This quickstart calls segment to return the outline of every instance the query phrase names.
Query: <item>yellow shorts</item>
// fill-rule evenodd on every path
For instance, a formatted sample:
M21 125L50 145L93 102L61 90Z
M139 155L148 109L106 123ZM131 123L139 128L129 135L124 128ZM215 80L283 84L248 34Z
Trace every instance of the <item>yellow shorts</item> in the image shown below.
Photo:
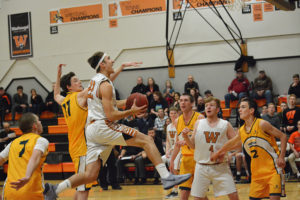
M183 190L190 190L191 188L194 176L195 165L194 156L186 156L182 155L180 167L180 175L190 173L193 175L187 181L179 185L179 188Z
M250 188L250 192L249 197L253 199L258 198L266 198L270 196L281 196L281 176L278 174L274 174L268 178L256 180L251 180Z
M76 175L78 173L83 172L85 171L86 163L86 156L79 156L81 157L76 157L72 159L74 164L75 170ZM93 185L93 183L88 183L90 184L82 185L79 186L75 189L78 191L86 191L90 190Z

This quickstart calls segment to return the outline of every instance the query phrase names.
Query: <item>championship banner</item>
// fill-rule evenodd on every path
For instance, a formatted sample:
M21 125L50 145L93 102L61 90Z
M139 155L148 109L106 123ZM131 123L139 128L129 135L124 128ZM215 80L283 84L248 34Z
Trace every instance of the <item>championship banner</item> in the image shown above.
M30 12L26 12L24 13L23 13L8 15L8 20L9 38L10 54L10 58L13 59L23 57L32 57L33 55L32 44L31 23L31 16Z
M186 5L190 9L191 9L193 5L193 7L198 8L208 7L208 5L212 6L212 2L215 6L220 6L222 5L220 1L225 5L231 4L231 1L229 0L211 0L211 3L210 0L177 0L173 0L173 9L175 10L179 10L181 6L182 1L184 1L183 6L182 4L182 9L184 9ZM190 4L192 5L189 5Z
M58 24L62 24L75 22L92 20L103 19L103 11L102 4L95 4L97 5L92 5L76 7L67 8L63 8L56 10L50 11L50 23L51 25Z
M122 16L129 16L156 13L162 12L166 11L166 0L157 0L153 1L145 0L131 0L129 1L120 1L120 5L121 13Z

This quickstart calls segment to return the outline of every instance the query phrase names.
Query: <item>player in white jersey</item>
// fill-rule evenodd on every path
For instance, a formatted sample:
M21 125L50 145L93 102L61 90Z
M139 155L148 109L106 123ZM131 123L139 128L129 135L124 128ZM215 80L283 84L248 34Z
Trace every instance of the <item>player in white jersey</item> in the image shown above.
M101 164L105 164L113 145L132 146L136 146L144 149L160 175L163 183L164 189L168 189L176 185L185 181L190 178L191 174L181 175L174 175L169 172L162 160L151 136L145 135L134 129L114 122L131 115L136 115L146 111L147 106L137 107L134 102L130 110L120 111L116 108L125 106L126 100L116 101L113 83L111 81L108 77L114 73L113 65L114 61L106 54L102 52L98 52L88 59L88 61L92 68L96 70L97 74L92 79L89 86L88 113L86 132L87 148L86 171L75 175L61 183L57 186L49 185L46 200L55 199L57 198L57 194L68 188L73 188L77 186L95 181L97 179ZM130 139L125 140L123 133L126 137L131 136Z
M191 193L195 200L207 200L206 194L212 181L214 194L216 197L224 195L228 195L229 199L234 200L239 200L231 171L226 158L218 162L214 162L210 160L211 153L219 149L231 138L235 136L234 130L230 123L227 121L220 119L217 115L220 109L220 101L214 97L210 97L205 100L205 111L207 118L198 120L195 125L193 134L191 138L188 135L189 129L184 129L182 133L187 145L191 148L195 149L194 158L196 162L194 178L192 186Z

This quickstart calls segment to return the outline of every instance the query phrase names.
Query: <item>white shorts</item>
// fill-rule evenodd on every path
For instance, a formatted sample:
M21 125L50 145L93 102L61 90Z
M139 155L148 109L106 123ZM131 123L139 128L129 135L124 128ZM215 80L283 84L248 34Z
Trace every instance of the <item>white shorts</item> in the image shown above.
M237 191L235 185L231 171L229 167L228 163L224 163L213 165L202 165L197 163L195 167L194 179L193 182L191 192L191 196L203 198L205 197L209 187L211 181L213 185L213 189L215 197L226 195L233 193Z
M97 120L86 127L87 152L87 158L86 163L88 164L97 161L100 156L104 165L109 156L111 152L113 146L116 145L127 146L126 142L123 136L123 133L134 137L138 131L132 128L128 127L124 125L111 122L102 120Z

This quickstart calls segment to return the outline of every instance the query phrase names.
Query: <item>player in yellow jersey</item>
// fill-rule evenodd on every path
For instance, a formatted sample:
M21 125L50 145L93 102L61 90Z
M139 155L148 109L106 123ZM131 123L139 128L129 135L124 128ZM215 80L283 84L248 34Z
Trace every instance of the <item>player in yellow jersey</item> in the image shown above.
M285 166L285 162L284 158L286 150L287 139L286 135L273 126L268 122L262 119L256 118L257 114L257 106L255 102L247 98L241 99L239 110L240 118L246 122L239 130L239 134L229 141L217 152L211 156L211 160L215 160L222 159L227 151L234 149L242 145L251 158L251 175L252 173L251 181L249 199L255 199L269 198L272 200L279 200L281 196L285 195L284 190L283 170ZM275 137L280 139L281 143L281 151L280 153L275 140Z
M16 200L25 199L36 200L40 200L44 199L43 193L44 189L43 180L42 170L42 166L46 158L48 151L48 146L49 142L44 138L40 136L43 130L41 123L36 115L32 113L23 114L19 121L19 127L22 131L23 135L11 142L0 154L0 166L8 160L9 162L8 167L7 178L4 185L3 198L5 200Z
M179 174L185 174L190 173L192 174L191 178L187 181L179 185L179 189L181 190L180 195L180 200L186 200L189 198L192 184L195 165L194 156L194 150L189 148L185 143L183 136L182 138L182 133L185 132L191 136L196 120L204 118L204 116L192 110L192 107L195 100L190 94L184 94L180 96L180 108L183 113L179 117L175 122L176 130L177 128L177 133L176 144L172 153L170 164L170 170L174 172L174 161L180 150L182 155Z

